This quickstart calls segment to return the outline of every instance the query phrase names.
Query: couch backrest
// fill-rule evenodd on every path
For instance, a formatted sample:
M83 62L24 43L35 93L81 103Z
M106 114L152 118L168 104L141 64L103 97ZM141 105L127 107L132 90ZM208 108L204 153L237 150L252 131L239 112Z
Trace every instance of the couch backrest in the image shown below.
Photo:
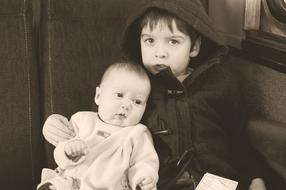
M43 159L41 152L42 148L40 130L41 132L40 119L40 109L38 88L39 82L36 59L35 45L33 40L32 21L32 8L30 0L0 0L0 87L1 91L0 96L1 103L0 108L0 159L1 157L0 171L1 187L4 189L34 189L34 185L38 182L41 162Z
M247 111L250 118L255 118L271 120L280 122L286 124L286 94L285 96L286 88L286 73L281 72L273 69L245 59L233 56L231 59L232 66L235 71L240 75L242 79L243 89L243 93L246 101L247 107Z

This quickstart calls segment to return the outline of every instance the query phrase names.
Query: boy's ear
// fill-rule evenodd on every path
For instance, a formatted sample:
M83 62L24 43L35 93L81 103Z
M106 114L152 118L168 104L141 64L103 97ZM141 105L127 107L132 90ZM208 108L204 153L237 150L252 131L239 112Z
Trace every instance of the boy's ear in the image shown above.
M199 36L196 40L195 42L194 40L194 44L192 48L190 53L190 57L195 57L199 54L201 45L201 37Z
M99 106L99 100L101 91L100 87L96 87L96 90L94 100L97 106L98 104Z

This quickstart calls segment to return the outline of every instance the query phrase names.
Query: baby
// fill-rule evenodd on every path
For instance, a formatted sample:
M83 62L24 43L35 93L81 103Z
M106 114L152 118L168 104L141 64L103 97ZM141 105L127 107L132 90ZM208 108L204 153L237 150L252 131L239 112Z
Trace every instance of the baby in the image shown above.
M51 189L60 190L68 190L81 189L85 190L94 189L127 190L131 189L134 190L139 187L143 190L157 190L156 185L158 178L159 160L153 145L152 137L146 126L139 123L143 115L151 89L150 81L144 69L138 64L124 61L113 64L104 72L100 85L96 87L95 102L98 106L98 112L79 112L73 115L70 120L68 126L74 130L75 138L59 143L56 147L54 153L55 160L58 165L56 171L49 169L43 169L42 176L42 182L38 186L38 190L47 190ZM54 114L49 117L44 125L50 125L59 121L68 122L64 116Z

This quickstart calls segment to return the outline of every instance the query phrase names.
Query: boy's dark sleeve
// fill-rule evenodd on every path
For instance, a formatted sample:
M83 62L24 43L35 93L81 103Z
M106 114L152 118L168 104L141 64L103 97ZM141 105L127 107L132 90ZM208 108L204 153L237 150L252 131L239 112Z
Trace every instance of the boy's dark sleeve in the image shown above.
M246 112L239 80L228 68L224 68L224 64L215 68L207 74L208 79L206 83L202 85L206 89L199 99L198 103L195 104L191 110L193 112L191 120L195 130L197 142L195 146L198 151L198 159L201 161L203 170L224 177L239 181L241 187L238 189L247 189L251 178L256 175L246 158L251 152L248 148L249 146L245 132L247 120Z
M238 173L239 185L238 189L248 189L249 186L252 179L257 178L263 178L264 166L262 158L257 153L250 144L248 135L247 128L249 117L249 110L247 109L247 105L242 86L245 85L239 76L235 71L226 68L229 73L228 77L226 84L226 89L223 100L225 101L225 106L223 106L222 112L225 117L223 118L225 123L224 126L226 130L227 135L229 135L230 150L232 162L232 165Z

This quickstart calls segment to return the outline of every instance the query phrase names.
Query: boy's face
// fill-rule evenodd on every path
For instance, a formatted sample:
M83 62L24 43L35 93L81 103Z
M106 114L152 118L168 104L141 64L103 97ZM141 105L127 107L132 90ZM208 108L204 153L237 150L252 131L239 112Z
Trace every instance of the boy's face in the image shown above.
M172 26L173 31L170 30L167 25L164 21L159 21L152 31L148 24L142 29L140 42L141 46L142 61L144 65L152 74L156 74L167 67L170 67L172 71L176 78L185 75L187 72L187 68L189 64L191 57L195 57L199 52L199 48L194 46L194 47L191 51L191 41L190 36L186 34L179 31L176 25L174 20Z
M146 104L151 88L149 81L146 79L140 78L137 74L130 72L118 70L113 70L115 71L111 71L101 84L100 87L97 87L96 92L95 101L98 106L98 113L101 119L105 122L109 124L124 127L138 124L142 117L145 110Z

